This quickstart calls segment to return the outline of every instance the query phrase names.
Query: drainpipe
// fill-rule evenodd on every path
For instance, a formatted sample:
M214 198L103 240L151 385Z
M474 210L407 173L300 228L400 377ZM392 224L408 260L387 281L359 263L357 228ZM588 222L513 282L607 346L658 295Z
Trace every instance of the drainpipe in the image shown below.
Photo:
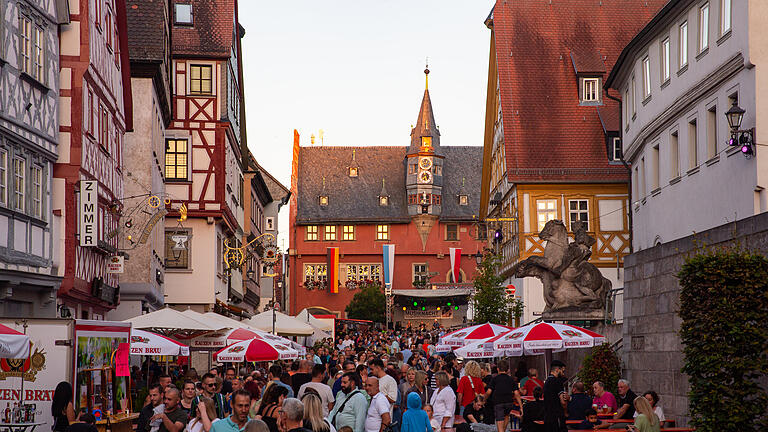
M624 158L624 152L622 151L620 160L628 173L628 218L629 230L630 250L630 254L633 253L633 220L632 197L632 175L631 168ZM623 113L622 100L613 96L608 93L608 89L605 89L604 94L609 98L618 102L619 106L619 118L620 122L619 127L620 138L622 143L622 150L624 141L623 132ZM617 264L618 266L618 259Z

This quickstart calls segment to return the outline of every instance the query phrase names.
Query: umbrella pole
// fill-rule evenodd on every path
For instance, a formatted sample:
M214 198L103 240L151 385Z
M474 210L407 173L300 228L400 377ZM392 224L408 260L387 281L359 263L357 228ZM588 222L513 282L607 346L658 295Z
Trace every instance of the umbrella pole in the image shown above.
M20 405L22 405L24 400L24 368L22 365L21 372L21 378L20 399ZM23 331L25 335L27 330L28 324L27 320L23 320ZM30 358L30 354L28 351L28 356L27 360L28 362Z

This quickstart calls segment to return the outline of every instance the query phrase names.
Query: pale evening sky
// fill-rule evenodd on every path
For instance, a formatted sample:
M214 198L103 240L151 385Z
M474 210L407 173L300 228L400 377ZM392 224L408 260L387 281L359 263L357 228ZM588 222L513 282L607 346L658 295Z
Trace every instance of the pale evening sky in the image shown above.
M239 0L240 22L247 31L242 43L243 54L248 143L258 162L286 186L290 188L292 130L299 130L302 145L309 145L311 134L324 130L324 144L349 146L388 145L407 146L410 141L410 127L416 120L425 85L423 70L428 56L430 73L429 88L442 145L482 145L490 37L490 30L483 24L494 2L490 0L321 0L268 1ZM287 244L287 210L285 206L280 213L279 229Z

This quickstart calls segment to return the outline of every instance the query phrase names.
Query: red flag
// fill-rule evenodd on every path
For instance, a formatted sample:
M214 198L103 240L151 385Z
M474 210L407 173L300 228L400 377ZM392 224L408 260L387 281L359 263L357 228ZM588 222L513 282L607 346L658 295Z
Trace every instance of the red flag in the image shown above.
M339 283L339 247L327 247L327 274L329 291L334 294L338 293Z

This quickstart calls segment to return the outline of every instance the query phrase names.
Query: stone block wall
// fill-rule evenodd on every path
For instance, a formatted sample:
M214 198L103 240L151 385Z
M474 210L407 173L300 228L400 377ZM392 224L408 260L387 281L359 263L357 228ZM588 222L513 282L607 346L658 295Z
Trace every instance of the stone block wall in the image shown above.
M681 372L684 358L679 335L681 320L677 313L679 309L679 287L677 275L685 259L704 247L738 246L751 251L768 253L768 212L731 223L634 253L625 258L625 280L622 360L625 368L624 377L630 380L631 388L639 395L646 390L655 390L660 395L660 403L668 419L674 419L679 427L687 425L690 419L688 412L688 399L689 383L686 375Z

